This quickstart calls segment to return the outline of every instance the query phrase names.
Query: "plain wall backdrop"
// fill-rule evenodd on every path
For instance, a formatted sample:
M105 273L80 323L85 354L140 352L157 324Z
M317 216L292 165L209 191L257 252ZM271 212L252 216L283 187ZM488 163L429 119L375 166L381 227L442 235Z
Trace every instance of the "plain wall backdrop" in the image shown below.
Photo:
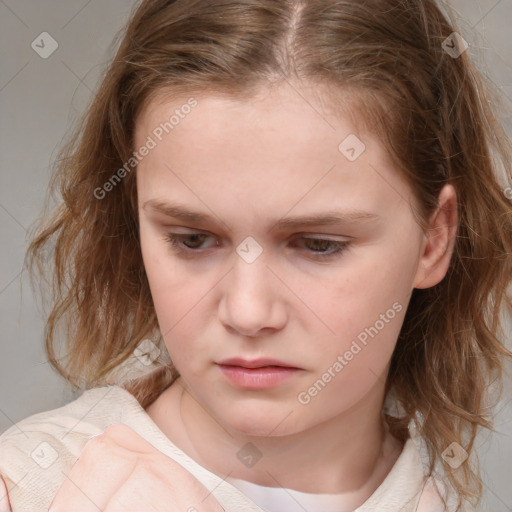
M0 296L1 339L0 366L0 432L29 415L61 406L74 398L65 383L47 363L43 345L44 320L39 301L32 290L22 261L28 244L28 233L42 209L52 165L61 142L85 108L98 84L99 74L113 53L113 37L126 21L134 4L134 0L0 0L0 38L1 45L0 78L0 240L1 247ZM499 113L508 133L512 136L512 34L509 26L512 15L512 0L455 0L448 3L457 11L460 32L470 45L468 50L479 68L501 91L508 111ZM481 434L477 444L482 467L485 492L482 510L493 512L512 512L512 487L509 482L512 471L512 388L509 378L500 404L496 407L495 434Z

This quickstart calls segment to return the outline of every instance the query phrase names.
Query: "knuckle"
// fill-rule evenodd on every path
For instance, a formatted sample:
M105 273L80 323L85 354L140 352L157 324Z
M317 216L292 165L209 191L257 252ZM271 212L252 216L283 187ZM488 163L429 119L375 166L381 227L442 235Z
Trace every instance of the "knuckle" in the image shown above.
M111 424L105 428L103 432L90 438L87 442L85 446L88 450L92 450L94 451L106 449L111 448L116 444L116 440L122 432L126 432L127 427L121 424Z
M89 440L84 447L80 453L79 458L83 461L87 462L91 460L96 460L103 457L106 453L105 444L105 440L98 437Z
M156 475L155 467L155 463L154 458L145 454L136 454L137 472Z
M122 423L113 423L109 425L108 425L104 431L103 434L105 436L114 438L122 434L131 433L133 432L131 428L126 425Z
M96 435L88 440L81 451L80 458L86 458L84 459L95 458L101 458L109 453L114 449L116 445L114 441L111 436L105 435L105 433L100 433L102 434Z

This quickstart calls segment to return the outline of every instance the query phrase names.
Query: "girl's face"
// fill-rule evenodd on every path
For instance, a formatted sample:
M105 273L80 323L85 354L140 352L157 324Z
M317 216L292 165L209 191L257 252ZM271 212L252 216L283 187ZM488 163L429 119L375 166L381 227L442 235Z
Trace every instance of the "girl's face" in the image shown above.
M142 253L161 331L171 358L191 394L222 425L248 435L282 435L300 432L361 406L370 396L382 398L389 363L413 288L425 279L420 260L427 240L411 213L412 191L391 165L383 145L371 135L357 132L351 122L327 110L312 89L281 88L244 102L206 94L180 100L151 102L136 122L136 147L142 157L137 170L137 180ZM266 368L254 369L220 365L230 358L240 358ZM272 359L296 369L269 368L270 363L257 359Z

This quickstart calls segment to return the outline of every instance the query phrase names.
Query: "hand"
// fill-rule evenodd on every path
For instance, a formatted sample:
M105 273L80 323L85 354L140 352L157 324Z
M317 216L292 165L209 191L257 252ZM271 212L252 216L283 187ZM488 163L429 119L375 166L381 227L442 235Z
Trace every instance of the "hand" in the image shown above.
M110 425L103 433L88 440L78 459L55 497L50 507L51 512L132 512L148 511L169 512L220 512L224 510L207 489L191 474L175 461L158 450L129 427L121 423Z
M11 507L8 495L7 487L1 475L0 476L0 512L12 512L12 508Z

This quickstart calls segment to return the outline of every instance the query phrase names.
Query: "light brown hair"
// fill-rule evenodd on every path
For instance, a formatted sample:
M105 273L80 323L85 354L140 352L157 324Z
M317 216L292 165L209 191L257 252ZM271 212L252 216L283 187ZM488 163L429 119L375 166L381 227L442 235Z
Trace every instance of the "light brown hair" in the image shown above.
M432 466L439 460L458 495L476 503L482 491L478 468L466 463L454 471L439 455L455 440L471 455L478 427L490 428L485 391L490 383L501 383L504 361L512 355L504 346L499 308L512 305L507 290L512 274L512 203L504 191L512 179L512 149L489 100L499 109L499 97L472 64L466 52L454 59L441 45L456 27L449 9L444 13L433 0L368 1L338 0L300 1L290 0L144 0L137 5L121 35L122 40L80 125L60 153L50 187L61 194L62 202L50 218L42 218L26 255L32 277L35 263L41 276L51 282L51 309L44 334L49 361L73 386L87 388L104 384L109 373L131 355L141 340L152 335L158 326L142 259L139 238L135 172L129 173L101 200L95 193L132 157L134 129L137 118L154 95L166 89L170 96L215 90L233 97L247 97L266 85L299 79L324 85L330 89L331 107L341 109L343 92L354 91L350 113L384 141L398 169L407 179L418 202L418 220L423 226L437 205L438 194L445 183L452 183L457 192L459 222L455 249L447 275L436 287L414 290L391 363L385 392L393 391L406 414L402 417L385 416L395 436L404 438L408 423L419 414L424 421L418 425L429 449ZM144 378L129 381L126 386L145 408L178 377L174 368L166 363ZM57 348L57 327L63 327L66 353L60 357ZM44 250L52 242L56 248L49 259Z

